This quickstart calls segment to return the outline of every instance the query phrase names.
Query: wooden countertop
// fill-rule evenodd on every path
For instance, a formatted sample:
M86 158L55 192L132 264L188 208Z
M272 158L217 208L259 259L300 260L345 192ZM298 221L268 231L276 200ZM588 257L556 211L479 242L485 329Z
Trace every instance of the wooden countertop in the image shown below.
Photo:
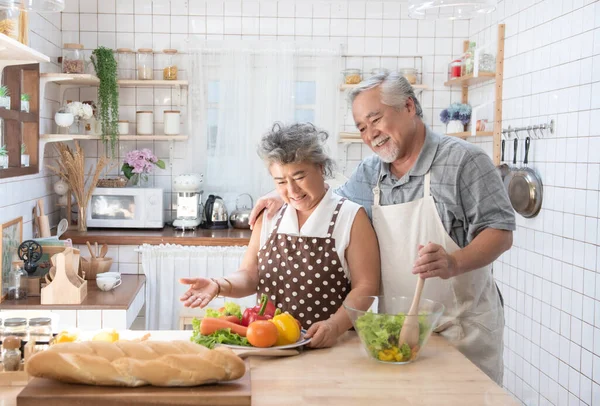
M138 245L146 243L151 245L166 244L194 245L199 246L245 246L249 244L251 234L251 230L230 228L221 230L209 230L198 228L192 231L187 231L175 230L173 227L167 226L161 230L139 229L89 229L85 232L73 231L69 231L62 235L60 239L65 239L70 238L74 244L84 244L88 241L93 244L93 243L113 245Z
M515 398L496 384L442 337L437 335L432 336L418 359L410 365L395 365L380 363L368 358L354 332L344 334L336 346L328 349L314 350L304 350L299 356L273 358L259 357L250 357L252 406L283 405L416 405L472 406L491 405L504 406L519 405ZM167 340L189 339L192 331L151 331L151 339ZM0 392L1 405L12 406L16 404L16 397L22 388L2 387ZM133 338L142 335L142 331L129 331Z
M30 296L25 300L7 300L0 303L0 309L7 310L30 310L34 309L57 310L73 310L71 309L84 310L102 309L109 310L125 310L129 308L138 293L145 284L146 278L144 275L122 275L122 284L114 290L107 292L100 290L97 285L95 280L88 281L88 293L82 304L70 305L41 305L39 296Z

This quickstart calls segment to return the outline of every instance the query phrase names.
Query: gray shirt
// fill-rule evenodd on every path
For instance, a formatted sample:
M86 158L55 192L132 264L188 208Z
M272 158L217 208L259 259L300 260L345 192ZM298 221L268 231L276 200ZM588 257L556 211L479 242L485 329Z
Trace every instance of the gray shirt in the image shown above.
M334 192L362 205L370 217L373 203L373 190L381 173L380 193L380 204L384 206L409 202L423 197L424 174L431 172L431 192L444 227L452 239L462 248L472 241L480 232L487 228L506 230L516 230L515 215L503 183L496 168L488 155L479 147L455 137L441 136L433 132L426 125L426 137L424 145L415 164L400 180L390 172L390 164L382 162L378 156L372 156L364 159L359 165L346 183Z

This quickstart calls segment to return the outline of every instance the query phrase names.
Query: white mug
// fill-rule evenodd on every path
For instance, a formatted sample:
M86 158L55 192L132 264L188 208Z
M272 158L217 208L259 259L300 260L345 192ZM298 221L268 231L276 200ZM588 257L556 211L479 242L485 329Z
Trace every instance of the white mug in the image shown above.
M123 280L111 277L105 277L101 278L97 278L96 281L98 287L103 291L108 291L112 290L121 285L122 281Z
M104 272L102 273L98 273L96 276L96 278L110 277L110 278L121 279L121 273L119 272Z

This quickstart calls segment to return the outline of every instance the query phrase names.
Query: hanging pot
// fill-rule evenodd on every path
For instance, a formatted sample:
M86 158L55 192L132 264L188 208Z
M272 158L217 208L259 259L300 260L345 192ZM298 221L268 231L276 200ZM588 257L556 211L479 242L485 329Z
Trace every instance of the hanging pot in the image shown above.
M253 200L250 194L245 193L238 196L236 200L236 208L230 216L229 219L231 226L238 229L250 229L249 219L252 207L253 207ZM245 205L240 208L239 203L239 199L243 196L248 196L250 199L250 205L249 207Z
M517 170L517 161L518 143L518 139L515 133L515 138L513 142L514 148L512 167L509 167L508 170L507 174L505 175L503 179L505 187L508 193L509 187L510 181L511 181L514 175Z
M509 195L511 203L516 212L527 218L535 217L541 209L543 197L543 187L541 179L537 173L531 168L527 167L528 161L528 156L530 144L530 137L525 138L525 151L523 163L523 167L514 173L509 185Z

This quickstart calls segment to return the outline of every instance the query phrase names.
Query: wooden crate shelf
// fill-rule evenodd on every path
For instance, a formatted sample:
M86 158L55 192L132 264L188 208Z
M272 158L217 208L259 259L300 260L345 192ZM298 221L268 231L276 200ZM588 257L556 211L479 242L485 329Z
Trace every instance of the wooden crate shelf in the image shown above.
M473 85L492 81L496 81L496 73L484 72L480 72L478 76L473 76L473 74L466 75L461 77L450 80L444 83L444 86L451 87L459 86L462 87L467 87Z

